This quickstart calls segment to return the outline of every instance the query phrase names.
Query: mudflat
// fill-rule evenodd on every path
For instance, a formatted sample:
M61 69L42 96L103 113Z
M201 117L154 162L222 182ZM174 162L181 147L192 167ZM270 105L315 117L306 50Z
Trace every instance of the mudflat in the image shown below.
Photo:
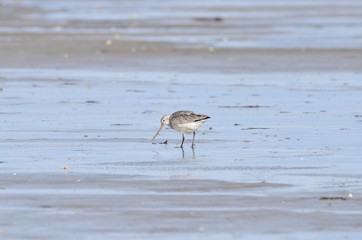
M328 1L275 2L217 1L152 2L144 1L48 1L26 0L2 2L0 6L0 121L0 236L6 239L121 239L241 239L318 239L325 237L332 239L359 239L362 233L361 113L362 95L361 69L362 55L362 5L355 1L334 2ZM152 144L151 139L158 127L161 116L178 110L193 110L211 117L196 134L196 148L190 148L192 136L187 135L184 149L176 148L181 143L181 133L165 128Z

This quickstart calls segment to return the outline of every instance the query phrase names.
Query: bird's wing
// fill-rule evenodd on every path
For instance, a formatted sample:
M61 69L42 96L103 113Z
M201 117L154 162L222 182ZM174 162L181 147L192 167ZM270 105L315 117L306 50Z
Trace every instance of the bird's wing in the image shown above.
M172 114L171 116L174 117L182 115L192 115L195 113L192 111L180 110L182 111L177 111Z
M171 114L170 119L170 124L172 128L173 128L175 124L185 124L190 122L190 118L195 115L192 111L178 111Z
M211 118L209 116L205 115L196 115L195 118L194 122L202 121Z
M209 118L207 115L203 115L195 114L194 112L190 111L177 111L170 116L170 121L171 127L175 124L188 124L186 123L196 122L208 119Z

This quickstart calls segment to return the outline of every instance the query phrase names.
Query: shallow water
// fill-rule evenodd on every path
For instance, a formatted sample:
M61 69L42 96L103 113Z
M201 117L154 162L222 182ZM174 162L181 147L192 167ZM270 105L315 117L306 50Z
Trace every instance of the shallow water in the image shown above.
M361 232L361 198L362 186L361 163L362 85L359 67L361 40L359 35L361 23L359 3L355 1L301 1L297 2L263 1L210 1L207 6L195 1L153 3L146 1L124 1L119 5L113 1L72 2L68 1L43 2L31 0L7 2L1 9L3 24L0 28L0 103L0 206L0 235L10 239L118 238L147 239L204 239L272 239L289 238L293 239L340 238L359 239ZM161 116L178 110L190 110L212 116L197 132L195 150L190 147L192 136L187 135L184 149L177 148L181 141L181 134L171 129L164 129L153 144L150 140L158 128Z
M136 195L134 201L156 195L164 196L163 200L144 200L163 203L167 211L180 211L180 206L168 203L171 196L179 196L191 200L196 196L208 197L241 196L271 198L290 195L303 197L310 196L314 199L324 196L346 196L351 193L356 201L362 190L360 168L361 144L360 119L361 91L360 74L343 73L330 75L321 73L305 75L299 74L215 74L155 73L151 72L135 73L102 72L81 70L12 70L2 69L1 73L3 90L0 95L2 103L1 150L2 193L6 196L35 196L40 199L55 196L69 196L71 204L79 196L100 196L107 199ZM196 149L189 148L191 139L188 135L184 149L176 148L180 143L182 135L170 129L164 129L153 145L150 140L158 127L160 117L180 107L211 115L211 119L196 133ZM186 237L151 224L148 230L128 229L126 236L131 238ZM74 175L84 186L80 189L75 189L75 182L65 183L59 178L49 189L42 184L59 175ZM223 208L217 207L218 211L259 211L261 206L241 206L235 202L227 202ZM44 204L54 211L50 216L75 214L78 210L70 206L66 214L59 212L59 201L46 200ZM358 207L347 210L328 210L328 214L358 216L362 213ZM132 180L121 184L114 180L105 188L100 184L108 179L117 179L125 175ZM31 186L12 185L10 178L29 179ZM107 237L117 237L120 233L111 234L116 225L108 230L95 230L94 240L100 232L107 231ZM318 209L314 207L302 208L298 206L292 210L312 213ZM217 239L231 236L218 230L210 233ZM183 224L172 221L170 228L177 232L182 229ZM197 206L182 206L181 211L200 211ZM51 225L44 236L57 233L57 227ZM153 188L145 187L147 183L156 186L170 186L161 191ZM347 234L336 231L335 239L342 235L353 237L358 231ZM97 224L93 222L79 226L68 226L73 230ZM145 213L136 218L141 222L149 219L150 215ZM201 210L213 214L212 206L205 205ZM25 210L5 206L2 210L11 209L15 213ZM247 237L261 237L246 229ZM257 186L264 183L282 185L273 187ZM140 211L125 203L124 207L130 211ZM225 181L225 185L218 187L212 181ZM197 180L206 181L199 187L195 184ZM11 227L2 227L17 236ZM39 175L42 180L37 184L34 178ZM189 236L194 239L201 236L195 233ZM230 186L237 183L242 184L236 189ZM235 236L240 236L240 231L233 229ZM171 180L179 181L173 187ZM257 184L247 188L246 183ZM265 234L266 239L276 235ZM273 211L280 208L272 204ZM220 219L229 218L221 214ZM154 208L146 207L143 212ZM33 236L39 236L36 229ZM280 199L276 202L290 201ZM159 144L167 140L168 144ZM190 186L185 188L190 180Z
M261 181L299 184L303 178L303 188L316 187L323 189L333 177L329 174L340 174L353 180L353 175L358 174L361 149L359 128L361 123L359 117L360 96L362 88L359 74L341 73L337 75L313 74L296 78L293 74L215 74L155 73L123 73L121 78L117 72L73 71L2 70L4 91L0 95L4 104L2 110L2 168L9 173L33 170L51 172L62 172L62 166L67 166L69 171L129 174L142 175L158 178L178 177L256 182ZM181 135L170 129L163 130L153 145L150 140L158 126L160 117L177 109L181 102L184 109L193 109L197 112L210 114L211 118L199 131L196 138L197 147L193 151L189 147L191 136L187 136L186 149L175 148L180 144ZM168 139L168 145L159 144ZM23 150L14 151L14 146Z
M338 1L275 1L271 0L261 1L208 1L206 5L205 1L162 1L158 2L148 1L124 1L120 2L108 0L104 1L89 0L85 1L53 1L47 2L36 0L22 0L20 5L16 0L5 4L30 8L39 8L41 11L31 11L24 14L29 21L21 24L11 24L0 27L0 32L7 33L57 33L70 34L79 39L80 34L106 34L114 36L116 40L129 40L146 42L172 42L189 47L246 48L283 48L287 49L294 48L305 50L309 48L361 48L362 40L359 33L362 32L362 2L350 0ZM40 26L33 23L38 21L44 21Z

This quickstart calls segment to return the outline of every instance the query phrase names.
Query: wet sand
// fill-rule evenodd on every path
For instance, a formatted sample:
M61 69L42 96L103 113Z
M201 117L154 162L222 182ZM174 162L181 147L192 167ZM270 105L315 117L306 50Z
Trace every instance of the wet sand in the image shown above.
M67 238L98 239L206 239L321 239L359 239L362 233L362 184L361 163L362 85L361 80L362 42L361 38L362 20L361 3L346 0L343 4L320 1L278 4L272 1L258 3L226 1L222 3L210 1L207 7L200 2L169 3L90 1L85 4L56 1L52 3L26 0L3 3L0 9L0 99L1 103L0 152L0 237L7 239L63 239ZM174 148L181 142L181 134L165 128L154 144L150 142L162 115L180 109L189 109L212 116L196 135L196 149L190 149L191 137L186 135L185 149Z
M326 193L315 192L311 193L275 194L280 189L291 188L287 185L263 183L241 183L211 180L175 179L159 180L130 176L107 174L21 174L14 176L2 176L2 184L7 185L2 201L2 208L9 211L6 215L6 221L3 225L12 239L51 238L58 239L66 237L74 238L78 237L101 238L107 237L182 238L186 237L203 238L210 235L211 239L237 237L257 237L261 236L280 237L291 235L296 238L303 236L307 233L322 234L333 232L335 238L354 235L354 231L360 229L360 215L354 213L360 207L361 201L349 200L322 201L318 198Z

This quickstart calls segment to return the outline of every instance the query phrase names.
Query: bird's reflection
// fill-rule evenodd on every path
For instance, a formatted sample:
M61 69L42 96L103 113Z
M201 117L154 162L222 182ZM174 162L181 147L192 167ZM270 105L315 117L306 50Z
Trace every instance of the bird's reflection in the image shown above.
M185 151L183 147L181 148L180 148L182 152L182 160L186 159L185 158ZM191 147L192 151L192 158L194 161L195 157L195 148L193 147Z

